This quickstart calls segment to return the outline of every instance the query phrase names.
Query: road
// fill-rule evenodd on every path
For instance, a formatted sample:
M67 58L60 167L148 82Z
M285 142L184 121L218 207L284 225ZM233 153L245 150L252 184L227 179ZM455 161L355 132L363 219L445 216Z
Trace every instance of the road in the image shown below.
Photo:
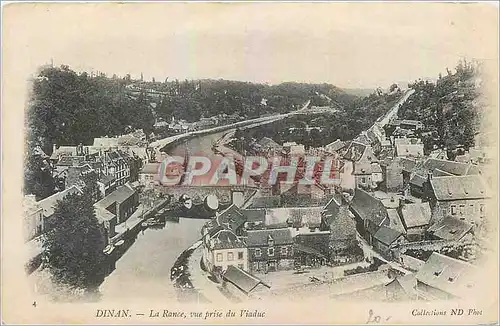
M251 119L230 124L206 129L202 130L189 132L165 138L151 143L148 147L160 150L166 146L175 142L195 136L201 136L213 134L216 134L240 127L254 127L274 122L285 118L291 116L298 114L309 113L306 110L310 103L309 99L299 110L287 113L264 117Z

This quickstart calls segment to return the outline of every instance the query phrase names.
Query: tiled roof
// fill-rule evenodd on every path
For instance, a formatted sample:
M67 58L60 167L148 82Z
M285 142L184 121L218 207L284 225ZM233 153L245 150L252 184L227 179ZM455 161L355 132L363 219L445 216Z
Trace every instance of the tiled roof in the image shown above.
M388 227L401 233L405 233L405 230L399 214L396 209L388 209L387 211L389 220L389 224Z
M420 282L455 296L461 297L475 287L475 267L472 265L462 261L434 252L432 254L422 267L416 274L416 279Z
M451 216L447 216L441 220L431 226L427 231L432 234L436 237L445 240L453 241L457 241L461 239L472 229L472 225L467 222Z
M416 288L417 282L415 275L415 274L410 273L400 277L397 277L392 281L388 284L386 286L395 282L397 282L401 287L406 294L411 297L415 297L417 294Z
M339 139L338 139L331 143L326 145L325 147L327 150L335 152L340 150L346 146L346 145L347 144Z
M83 156L62 156L59 160L56 165L59 166L63 166L82 165L85 160L85 157Z
M246 219L239 208L233 204L225 210L219 214L216 218L217 223L233 231L240 227L245 223Z
M399 161L400 165L404 171L405 171L409 172L413 170L417 164L417 162L415 159L407 158L400 158Z
M364 220L370 220L377 226L382 224L387 217L387 211L382 202L365 191L361 189L357 188L351 203L351 209L357 214Z
M427 181L427 177L422 176L418 174L415 174L410 180L410 184L413 185L420 187L423 187L424 183Z
M226 229L222 229L216 233L211 237L209 241L211 250L212 249L218 250L221 249L244 248L246 247L244 242L238 238L234 232L230 230Z
M222 276L224 280L234 285L246 294L248 294L253 290L260 284L261 284L269 288L271 287L255 276L237 267L230 265Z
M380 242L384 244L389 246L401 236L402 236L402 233L400 232L385 226L381 226L378 230L374 235L374 238L378 240Z
M353 141L349 146L344 156L344 160L345 159L353 161L358 161L363 155L367 147L367 145L360 143L356 141Z
M291 232L288 228L280 228L278 229L252 230L247 230L247 237L246 242L248 247L257 246L267 246L269 238L270 236L274 241L274 245L281 245L292 244L293 240Z
M414 203L406 204L402 207L401 212L402 218L406 228L425 226L429 224L431 217L431 210L428 202L424 203Z
M428 159L424 161L421 167L425 172L432 171L435 169L438 169L442 171L456 175L466 175L471 165L468 164L457 162L432 158L428 158Z
M285 227L289 225L289 223L294 227L300 227L304 226L315 227L319 227L321 223L321 213L324 207L295 207L291 208L276 208L267 210L266 219L266 225L271 226L281 226Z
M488 198L490 194L485 182L479 175L469 175L467 176L457 176L433 177L430 181L435 197L439 200L475 199Z
M137 192L127 185L124 185L119 187L114 191L96 203L95 202L94 206L98 206L103 208L107 208L112 204L117 202L119 203L123 202L132 196Z
M242 213L245 217L247 222L265 222L266 213L266 209L245 209L241 211Z

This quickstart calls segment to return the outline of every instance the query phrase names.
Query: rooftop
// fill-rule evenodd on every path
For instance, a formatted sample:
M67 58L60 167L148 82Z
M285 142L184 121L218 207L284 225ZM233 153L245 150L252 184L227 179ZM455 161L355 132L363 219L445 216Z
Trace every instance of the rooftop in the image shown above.
M271 287L255 276L237 267L230 265L227 269L223 275L223 279L229 282L248 295L251 291L255 289L259 284L261 284L269 288Z
M480 175L469 175L465 176L455 176L433 177L430 181L431 187L437 200L444 201L449 200L472 199L476 199L489 198L490 194L485 182Z
M434 252L416 274L416 278L418 281L457 297L461 297L471 289L474 287L474 275L475 267L472 265L462 261Z
M431 217L431 210L428 202L424 203L412 203L406 204L402 207L401 212L402 218L406 228L410 228L414 227L425 226L429 224Z
M269 239L274 240L274 245L281 245L292 244L293 240L291 232L288 228L280 228L278 229L252 230L247 230L247 237L246 242L249 247L256 246L263 246L267 245Z
M374 235L374 238L378 240L380 242L388 246L392 244L395 241L401 236L402 236L402 233L391 228L382 225Z

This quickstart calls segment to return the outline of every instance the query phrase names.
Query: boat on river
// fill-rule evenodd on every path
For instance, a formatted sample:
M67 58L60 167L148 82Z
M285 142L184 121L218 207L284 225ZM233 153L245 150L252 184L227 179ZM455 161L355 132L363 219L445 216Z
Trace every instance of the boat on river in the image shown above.
M103 251L104 254L108 255L112 253L114 251L115 247L113 245L109 245L105 247Z
M165 221L162 221L155 218L150 218L140 224L144 227L154 226L159 225L164 225L165 223Z

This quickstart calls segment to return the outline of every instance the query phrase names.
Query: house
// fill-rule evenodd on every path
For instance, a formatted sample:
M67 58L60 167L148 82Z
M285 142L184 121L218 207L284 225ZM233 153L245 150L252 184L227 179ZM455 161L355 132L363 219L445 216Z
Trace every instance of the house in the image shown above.
M424 148L422 143L418 143L420 144L396 144L395 149L395 153L397 157L414 157L418 158L424 156Z
M399 158L390 159L380 164L382 172L382 181L380 184L380 189L389 192L399 192L403 190L403 168Z
M376 159L371 146L361 143L357 141L352 141L347 148L343 158L350 161L354 162L361 161L366 162L370 162Z
M305 154L305 149L304 145L295 143L296 142L287 142L283 144L283 149L286 154L293 156L301 156Z
M137 192L128 184L125 185L120 186L114 191L107 196L102 199L94 204L94 207L98 208L102 208L108 211L116 216L116 225L125 222L136 209L139 204L139 197Z
M431 239L439 240L443 240L456 242L472 238L472 231L473 225L465 221L452 216L448 216L443 219L437 222L427 229L427 233Z
M116 181L114 177L109 175L102 174L98 179L97 182L102 197L108 196L111 193L116 190Z
M350 209L355 218L357 231L371 244L373 241L373 237L378 230L383 225L388 226L389 222L387 210L381 200L376 198L369 193L361 189L356 189L350 205Z
M112 148L118 148L119 144L119 139L115 137L102 137L98 138L94 138L93 145L93 147L100 148L104 150L108 150Z
M431 210L428 202L424 203L406 203L401 205L398 211L401 217L404 226L406 237L409 241L419 241L424 239L424 235L425 231L429 226L431 218Z
M451 176L472 175L476 175L481 173L480 169L477 166L451 161L429 158L422 162L416 162L411 168L411 164L407 161L405 161L408 167L403 169L403 173L404 185L408 187L411 195L417 198L423 198L424 184L429 174L436 176Z
M320 231L330 231L329 247L331 251L330 262L334 264L338 264L351 263L359 260L360 256L362 260L362 254L359 249L356 237L356 224L349 210L349 206L342 196L336 195L327 203L322 212Z
M407 275L397 277L387 284L385 285L386 295L386 301L412 301L417 299L417 292L416 290L417 282L415 274L405 274Z
M406 234L406 230L404 226L399 213L397 209L393 208L389 208L391 209L387 209L387 211L389 222L388 227L399 232L403 234Z
M153 188L155 184L159 184L160 180L160 167L161 163L148 163L143 166L143 167L139 173L139 183L146 188Z
M354 168L353 173L355 180L355 185L357 188L372 189L377 188L379 183L383 182L382 169L378 162L372 162L360 160L360 161L354 163Z
M261 229L267 227L265 226L266 218L266 210L264 209L259 208L257 209L245 209L241 211L244 216L246 220L244 227L246 230L251 229Z
M333 154L334 153L340 153L346 146L347 145L346 142L342 141L339 139L338 139L333 142L326 145L325 147L325 151L326 151Z
M373 247L381 254L385 257L389 259L393 258L392 256L391 249L396 247L400 244L406 242L406 239L402 233L398 231L382 225L376 232L373 236Z
M119 186L123 185L129 181L130 181L130 166L125 158L120 152L116 151L105 151L102 156L101 159L104 165L104 172L106 175L110 175L114 177L116 181L116 185Z
M324 265L330 261L330 250L329 246L330 236L330 231L317 231L319 232L299 234L294 238L294 265L296 266L319 267Z
M270 288L270 286L257 277L249 273L243 269L230 265L227 269L222 275L222 279L223 281L222 285L224 289L229 289L231 292L231 286L233 286L237 289L242 292L247 296L252 296L256 292Z
M449 215L467 221L472 224L477 225L481 224L486 215L488 198L492 197L485 182L480 175L449 176L441 177L434 177L429 174L427 182L429 186L426 189L426 197L429 201L432 212L433 221L437 221Z
M435 252L434 251L425 263L416 274L417 283L416 288L418 298L422 298L426 300L441 300L462 298L466 298L470 297L472 291L475 289L477 280L476 275L477 270L473 265Z
M292 228L292 236L299 234L314 232L320 228L321 222L321 215L323 208L321 207L285 207L281 208L271 208L266 210L265 224L267 228L279 228L288 227Z
M399 262L404 268L413 272L417 272L425 263L425 261L416 258L408 255L403 254L399 254Z
M288 228L280 228L278 229L252 230L247 231L246 243L248 248L249 266L251 273L262 272L266 273L272 271L292 269L294 262L294 256L293 247L294 243L291 232Z
M399 123L399 127L404 129L411 130L419 130L423 128L423 124L421 121L415 120L400 120Z
M232 231L237 235L240 236L244 234L244 230L245 222L247 221L246 217L238 207L234 204L233 204L220 213L217 211L215 219L216 224L221 226Z
M224 273L230 266L236 266L240 269L247 271L249 270L248 263L248 251L245 244L232 230L224 228L224 226L218 226L214 234L209 237L206 242L206 246L204 249L204 262L210 271L216 271Z

